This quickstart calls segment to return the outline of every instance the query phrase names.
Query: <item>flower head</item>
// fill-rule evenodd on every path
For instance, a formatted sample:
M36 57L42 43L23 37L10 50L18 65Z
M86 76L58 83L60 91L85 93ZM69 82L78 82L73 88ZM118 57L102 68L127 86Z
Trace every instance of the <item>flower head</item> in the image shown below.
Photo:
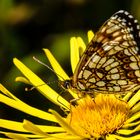
M45 125L33 124L31 121L25 120L23 122L19 122L2 119L0 119L0 127L5 129L0 131L0 133L6 135L8 138L24 140L32 139L45 140L43 139L54 140L59 140L57 139L66 140L73 140L96 139L117 140L132 140L136 140L140 139L140 134L138 133L140 130L140 91L134 93L130 92L126 94L123 98L119 99L115 95L109 94L99 94L94 98L89 97L91 96L86 96L79 99L77 94L73 92L69 89L70 94L75 98L70 102L69 102L46 84L28 68L21 62L18 59L14 58L14 63L18 69L22 72L25 77L17 77L15 81L20 81L25 83L30 84L37 88L40 93L46 98L50 100L52 103L57 105L64 109L66 112L69 107L68 114L65 116L61 116L54 110L48 109L50 110L46 112L28 105L16 97L2 85L0 85L0 102L26 113L38 118L48 121L53 122L58 125ZM83 41L80 37L76 38L74 37L70 39L71 55L71 61L72 71L74 72L76 66L79 60L80 56L86 48ZM65 79L70 79L64 71L48 49L44 49L45 52L53 68L57 74L58 78L62 81ZM89 42L94 34L90 31L88 33ZM41 84L43 86L37 86ZM59 101L57 100L59 95ZM77 105L73 105L74 102Z
M128 118L129 112L130 114L129 106L126 102L119 100L113 95L106 95L100 94L96 96L95 99L90 98L84 98L82 103L79 103L78 106L74 107L72 107L71 111L67 118L70 121L68 121L73 129L78 130L76 131L80 133L85 137L97 137L104 136L108 134L112 133L120 128Z

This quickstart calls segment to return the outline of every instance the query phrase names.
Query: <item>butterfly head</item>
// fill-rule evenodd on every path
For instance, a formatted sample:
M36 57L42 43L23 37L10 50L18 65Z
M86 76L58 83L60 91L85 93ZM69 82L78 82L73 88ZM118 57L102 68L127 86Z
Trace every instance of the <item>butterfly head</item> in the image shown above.
M60 83L61 87L65 89L66 90L70 89L72 86L71 87L72 83L72 80L63 80L65 81L60 81Z

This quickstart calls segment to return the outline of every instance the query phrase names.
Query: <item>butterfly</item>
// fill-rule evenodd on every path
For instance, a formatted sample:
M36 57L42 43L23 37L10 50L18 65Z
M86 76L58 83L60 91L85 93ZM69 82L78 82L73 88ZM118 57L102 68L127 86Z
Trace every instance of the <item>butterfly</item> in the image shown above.
M125 93L129 91L133 91L140 86L140 57L139 50L138 46L140 45L140 27L137 20L129 13L123 10L120 10L110 17L101 27L87 46L86 50L82 55L77 65L74 73L70 80L63 81L63 86L67 89L71 89L81 93L87 94L91 94L95 92L106 93Z

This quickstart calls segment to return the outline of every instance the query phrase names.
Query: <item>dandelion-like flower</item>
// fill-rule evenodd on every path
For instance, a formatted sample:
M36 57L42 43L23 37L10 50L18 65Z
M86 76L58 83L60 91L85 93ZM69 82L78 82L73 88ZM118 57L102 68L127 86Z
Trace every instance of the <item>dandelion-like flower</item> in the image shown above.
M76 105L71 105L74 103L70 103L64 98L51 88L21 62L18 59L14 58L14 63L18 69L22 72L25 77L17 77L15 81L21 81L25 83L30 84L37 88L40 93L46 98L50 100L52 103L57 105L66 110L69 108L69 113L65 116L60 116L56 110L43 111L28 105L16 97L2 85L0 85L0 102L26 113L32 116L48 121L53 122L59 125L44 125L34 124L28 120L23 120L23 123L4 119L0 119L0 127L3 128L0 133L5 135L9 138L2 138L3 140L10 139L29 140L27 139L46 140L84 140L95 139L118 140L140 140L140 133L139 135L140 128L140 91L134 93L130 92L126 94L123 98L119 99L113 94L99 94L94 98L87 96L77 100L78 95L69 89L70 93L76 101ZM82 54L86 47L83 41L80 37L72 37L70 41L71 59L71 64L73 73L79 60L79 56ZM70 79L48 49L43 49L48 58L53 68L58 75L59 80ZM88 40L90 41L93 36L92 31L88 31ZM59 97L59 102L58 99L58 95Z

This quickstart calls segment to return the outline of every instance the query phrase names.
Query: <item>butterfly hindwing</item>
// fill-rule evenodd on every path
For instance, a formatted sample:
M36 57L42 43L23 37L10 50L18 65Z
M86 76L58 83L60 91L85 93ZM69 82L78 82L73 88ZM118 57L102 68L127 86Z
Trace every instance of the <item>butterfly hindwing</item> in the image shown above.
M121 10L113 15L109 20L107 20L95 35L95 36L88 45L86 50L82 56L78 64L73 76L72 80L73 88L75 88L82 91L86 91L93 92L94 90L103 91L116 92L127 91L134 88L135 87L140 84L140 56L138 52L139 51L138 46L139 46L140 34L138 22L128 12Z

